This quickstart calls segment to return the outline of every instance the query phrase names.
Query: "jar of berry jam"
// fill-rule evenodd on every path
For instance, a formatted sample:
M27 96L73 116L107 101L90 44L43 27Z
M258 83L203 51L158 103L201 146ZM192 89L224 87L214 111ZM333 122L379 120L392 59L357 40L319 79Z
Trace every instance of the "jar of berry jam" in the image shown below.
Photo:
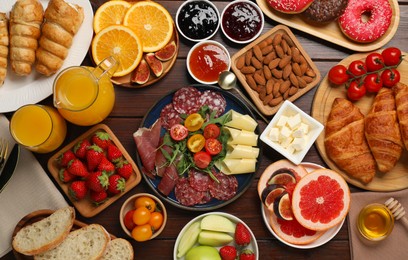
M179 8L176 14L176 25L180 34L190 41L199 41L211 38L215 35L220 25L220 15L217 8L214 4L207 0L191 0L189 1L185 1Z
M264 25L264 19L263 14L260 8L254 3L248 0L236 0L227 5L224 9L221 16L221 28L225 36L230 40L237 43L248 43L252 41L258 37L261 33Z

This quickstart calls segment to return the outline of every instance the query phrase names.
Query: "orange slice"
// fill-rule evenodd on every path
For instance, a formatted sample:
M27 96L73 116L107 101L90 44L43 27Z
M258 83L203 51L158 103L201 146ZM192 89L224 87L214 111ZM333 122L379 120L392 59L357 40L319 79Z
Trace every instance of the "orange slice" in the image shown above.
M119 66L113 76L117 77L127 75L135 69L141 60L143 55L143 49L141 40L134 31L127 27L122 25L110 25L96 34L92 42L92 56L96 64L98 64L104 59L112 55L119 63Z
M136 32L136 33L141 39L143 43L143 52L154 52L163 48L171 39L173 32L173 21L171 16L167 10L161 5L152 1L142 1L134 4L127 12L124 19L124 24Z
M100 6L95 13L93 23L93 27L96 34L103 29L111 25L118 25L123 24L123 20L127 10L133 5L128 2L120 0L122 1L109 1Z

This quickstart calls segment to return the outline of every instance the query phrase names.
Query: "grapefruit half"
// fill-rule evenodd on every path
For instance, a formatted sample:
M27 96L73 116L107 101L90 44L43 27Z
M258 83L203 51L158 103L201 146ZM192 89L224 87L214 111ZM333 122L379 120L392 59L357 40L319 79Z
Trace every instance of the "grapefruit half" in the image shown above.
M327 230L340 223L345 218L348 213L350 204L350 190L345 180L337 172L325 168L321 169L318 169L311 172L299 180L292 194L292 209L295 219L304 227L311 230L322 231Z

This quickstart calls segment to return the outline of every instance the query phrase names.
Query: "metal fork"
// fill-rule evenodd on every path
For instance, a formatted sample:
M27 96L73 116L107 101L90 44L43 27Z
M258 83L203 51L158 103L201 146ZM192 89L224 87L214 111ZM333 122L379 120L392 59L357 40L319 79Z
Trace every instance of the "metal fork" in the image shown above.
M8 150L9 144L7 140L3 138L0 138L0 170L2 169L5 163L8 152Z

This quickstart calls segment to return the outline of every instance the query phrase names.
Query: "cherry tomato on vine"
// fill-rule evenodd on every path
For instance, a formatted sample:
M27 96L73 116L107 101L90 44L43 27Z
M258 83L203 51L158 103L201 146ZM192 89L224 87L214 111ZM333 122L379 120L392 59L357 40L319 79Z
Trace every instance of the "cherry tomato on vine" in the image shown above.
M184 126L191 132L192 132L196 131L200 129L204 122L204 120L200 114L196 113L192 113L186 118L184 122Z
M123 221L126 228L130 231L132 231L132 229L137 225L133 222L133 218L134 210L129 210L125 215Z
M367 68L365 63L363 61L359 60L355 60L349 64L348 70L352 75L353 76L360 76L366 73L367 72Z
M355 81L352 81L349 86L347 90L347 96L350 100L355 101L359 100L360 99L365 95L366 91L366 87L362 83L360 86L359 82Z
M222 143L218 140L214 138L208 138L210 139L206 139L205 146L205 150L211 155L216 155L220 153L222 149Z
M334 84L339 85L346 83L349 78L349 76L347 73L347 69L344 65L340 65L340 64L331 68L328 74L328 78L330 82Z
M188 134L188 129L184 126L180 124L176 124L172 126L170 130L170 135L172 139L178 141L182 140L186 138Z
M205 126L203 134L206 139L211 138L217 138L219 136L220 132L220 128L215 124L207 124L209 125Z
M146 196L143 196L139 197L135 200L134 205L136 209L140 207L146 207L150 212L154 212L156 208L156 204L154 200L151 198Z
M149 224L145 224L143 225L137 226L131 231L132 236L135 240L140 242L149 240L152 236L153 233L152 228Z
M163 217L162 213L158 212L153 212L151 215L151 216L148 223L153 229L155 231L159 229L162 226L163 222Z
M393 86L400 81L400 74L398 70L393 68L391 69L387 69L382 72L381 77L384 86L389 88Z
M402 54L400 49L395 47L391 47L384 49L382 52L382 57L383 55L385 65L390 66L394 66L400 63L401 57Z
M376 73L372 73L374 74L368 74L364 79L364 84L368 92L377 93L383 86L382 80L380 75Z
M187 147L191 152L196 153L200 151L204 148L205 144L205 139L203 135L199 134L194 134L188 139L187 143Z
M365 61L367 69L370 72L379 70L383 68L384 66L384 60L382 55L378 53L375 52L373 53L368 54Z
M200 152L195 153L193 157L194 162L196 165L198 167L202 169L206 168L210 163L211 161L211 157L207 152L203 151L198 151Z
M146 207L138 207L140 208L136 208L133 215L133 222L137 225L143 225L147 223L148 223L149 219L150 219L151 213Z

